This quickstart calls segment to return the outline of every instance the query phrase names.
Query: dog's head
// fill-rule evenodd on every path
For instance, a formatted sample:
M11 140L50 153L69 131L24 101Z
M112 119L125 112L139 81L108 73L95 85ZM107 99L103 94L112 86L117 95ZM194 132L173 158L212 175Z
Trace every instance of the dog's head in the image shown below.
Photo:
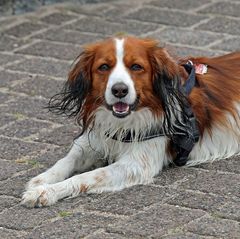
M55 109L70 116L76 116L83 124L86 128L94 118L94 114L99 108L103 108L110 114L119 119L125 119L132 114L136 114L146 107L157 117L164 116L165 126L169 128L173 110L177 106L181 105L181 99L178 89L180 69L176 62L172 59L164 48L159 47L156 41L148 39L141 39L129 37L110 38L100 42L86 46L84 51L78 58L72 70L71 70L63 92L53 97L50 103L50 108Z

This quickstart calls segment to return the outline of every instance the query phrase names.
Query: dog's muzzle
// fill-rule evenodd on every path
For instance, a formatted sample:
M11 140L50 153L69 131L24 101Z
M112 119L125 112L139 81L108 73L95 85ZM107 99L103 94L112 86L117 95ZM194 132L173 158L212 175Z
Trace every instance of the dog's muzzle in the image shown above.
M127 98L128 98L129 90L128 86L126 84L122 83L117 83L113 85L111 89L111 92L114 97L116 102L112 104L107 104L107 108L112 111L112 112L114 116L119 118L123 118L127 116L131 113L131 111L135 110L137 105L138 100L136 100L133 104L129 104Z

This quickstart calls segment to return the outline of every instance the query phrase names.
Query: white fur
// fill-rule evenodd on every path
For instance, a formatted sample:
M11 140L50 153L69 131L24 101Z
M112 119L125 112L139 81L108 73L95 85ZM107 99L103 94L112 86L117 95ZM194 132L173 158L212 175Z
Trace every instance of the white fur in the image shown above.
M111 91L113 85L117 83L123 83L127 85L129 93L123 98L120 100L130 105L134 103L136 99L136 92L134 87L134 83L124 64L123 58L124 56L124 39L115 39L116 45L116 64L114 68L109 77L105 93L105 97L106 101L109 105L113 105L115 103L119 101L119 99L114 96Z
M206 130L203 136L199 142L195 145L189 157L190 159L186 164L190 166L197 165L203 163L230 157L240 153L240 122L235 119L231 114L227 113L226 115L226 119L229 124L229 128L226 128L220 125L214 125L211 131L211 136ZM236 104L236 108L238 111L238 116L240 113L240 104Z

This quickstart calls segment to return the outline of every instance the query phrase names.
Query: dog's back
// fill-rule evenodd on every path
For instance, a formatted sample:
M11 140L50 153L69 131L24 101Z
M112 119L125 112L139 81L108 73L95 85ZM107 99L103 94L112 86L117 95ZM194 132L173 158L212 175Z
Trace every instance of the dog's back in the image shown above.
M207 70L206 74L196 74L198 85L199 86L195 88L190 96L190 100L195 114L198 120L202 135L201 139L194 149L191 154L191 160L187 163L193 165L200 163L228 157L240 152L240 121L239 117L240 113L240 52L237 52L217 57L209 58L205 57L193 58L189 59L195 64L204 64L207 66Z

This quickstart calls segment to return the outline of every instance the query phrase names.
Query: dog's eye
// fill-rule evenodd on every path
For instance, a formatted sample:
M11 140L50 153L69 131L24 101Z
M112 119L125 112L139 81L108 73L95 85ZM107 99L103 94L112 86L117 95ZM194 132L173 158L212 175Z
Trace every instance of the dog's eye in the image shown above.
M108 71L110 68L111 67L107 64L101 64L103 65L99 66L98 70L103 71Z
M143 67L141 65L137 64L134 64L129 68L133 71L138 71L143 70Z

